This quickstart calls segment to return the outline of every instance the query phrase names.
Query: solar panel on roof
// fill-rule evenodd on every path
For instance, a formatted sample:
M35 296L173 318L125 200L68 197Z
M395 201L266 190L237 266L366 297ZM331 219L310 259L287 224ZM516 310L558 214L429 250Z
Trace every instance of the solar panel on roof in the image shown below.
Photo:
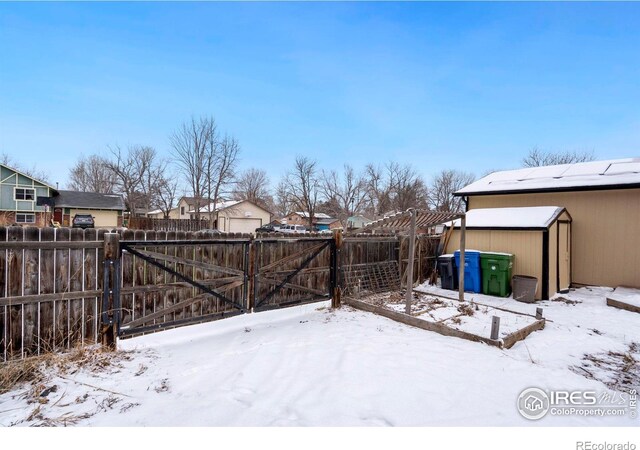
M628 173L640 173L640 162L628 162L626 163L619 163L611 164L604 174L607 175L619 174Z

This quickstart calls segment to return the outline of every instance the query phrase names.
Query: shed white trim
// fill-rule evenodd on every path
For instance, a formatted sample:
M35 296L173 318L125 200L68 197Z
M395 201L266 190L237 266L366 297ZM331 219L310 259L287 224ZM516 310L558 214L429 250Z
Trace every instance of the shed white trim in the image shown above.
M470 210L466 214L466 228L548 228L565 209L557 206L541 206L538 207L487 208ZM460 226L460 219L456 219L453 223L456 228Z

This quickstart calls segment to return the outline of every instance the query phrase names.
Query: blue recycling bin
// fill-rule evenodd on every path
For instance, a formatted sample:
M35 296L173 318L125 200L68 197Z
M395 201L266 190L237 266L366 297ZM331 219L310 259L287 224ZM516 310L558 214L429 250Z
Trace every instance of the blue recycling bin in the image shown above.
M472 250L465 250L465 273L464 283L466 292L482 293L482 284L481 271L480 256L481 252ZM460 267L460 250L455 250L454 255L457 267Z

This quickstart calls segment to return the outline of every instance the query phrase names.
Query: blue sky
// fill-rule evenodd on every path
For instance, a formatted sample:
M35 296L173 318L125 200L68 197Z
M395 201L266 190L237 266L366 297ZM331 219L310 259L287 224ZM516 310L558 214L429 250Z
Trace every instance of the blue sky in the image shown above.
M413 164L427 179L442 169L455 168L480 175L489 170L514 168L533 146L552 151L592 150L598 159L640 156L640 3L346 3L0 3L0 150L29 166L37 165L51 173L51 180L64 185L69 169L81 154L104 153L108 145L145 144L169 156L169 134L192 115L213 115L222 129L238 138L242 147L242 167L266 168L274 183L289 168L296 153L312 156L325 168L338 168L348 162L357 167L392 160Z

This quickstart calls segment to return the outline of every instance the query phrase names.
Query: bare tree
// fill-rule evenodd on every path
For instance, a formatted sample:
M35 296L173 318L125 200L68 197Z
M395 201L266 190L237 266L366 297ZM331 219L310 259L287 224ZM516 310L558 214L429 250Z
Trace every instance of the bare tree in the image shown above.
M402 166L397 163L393 162L387 165L387 168L392 187L392 198L391 200L393 208L400 211L404 211L410 208L426 208L428 191L427 186L423 178L417 174L415 170L409 165Z
M210 227L213 227L214 220L212 216L211 206L218 204L223 194L227 193L226 188L232 184L235 178L235 174L240 148L236 139L230 136L225 136L221 141L218 137L214 130L210 133L207 145L206 160L205 164L206 195L212 200L207 204L210 221ZM216 215L215 221L217 224L217 211L215 211Z
M175 161L188 182L191 193L195 199L195 218L200 219L200 210L207 186L206 174L209 146L210 141L213 139L212 133L215 133L216 127L215 120L210 117L202 117L198 119L192 117L189 121L182 124L170 137L170 142L173 149L173 156Z
M357 212L361 212L367 200L367 195L366 186L362 175L357 174L350 165L344 164L344 170L341 175L336 170L322 172L322 179L320 185L320 189L325 201L323 207L326 212L339 219L345 227L348 218Z
M534 147L522 161L522 167L535 167L553 165L566 164L580 162L587 162L595 159L593 152L583 151L546 152L543 151L536 147Z
M376 217L393 210L403 211L409 208L427 208L427 187L422 177L409 165L401 165L395 162L389 162L382 167L369 164L366 168L365 181L368 199L368 211Z
M114 176L116 181L116 191L124 196L126 205L129 211L135 213L136 208L144 207L149 211L156 202L158 182L166 164L157 157L156 151L150 146L129 146L125 152L118 146L110 147L111 157L105 160L107 166Z
M293 168L285 177L283 186L286 196L294 207L300 209L308 214L308 218L309 230L313 230L313 226L317 204L319 199L319 182L316 161L303 156L297 156Z
M374 217L383 215L386 212L391 210L391 194L393 187L388 179L386 179L384 169L380 166L375 166L372 164L368 164L365 169L365 183L368 201L368 213Z
M267 209L272 205L273 200L269 192L269 178L266 171L261 169L251 168L246 170L239 175L235 184L234 194L234 198L240 200L247 200L252 202Z
M454 170L443 170L434 177L429 188L428 197L428 205L431 210L442 212L460 212L464 211L464 205L461 197L456 197L452 194L475 181L475 177L473 174Z
M109 194L114 193L117 181L114 172L110 169L106 160L98 155L92 155L86 158L82 156L80 158L72 168L69 175L69 182L66 187L71 190Z
M293 207L294 207L292 198L290 196L290 189L288 186L286 177L280 181L275 190L274 211L280 218L286 215L291 212Z
M169 175L170 176L163 176L158 182L158 193L157 200L159 209L162 210L164 218L169 219L171 210L177 198L178 184L177 178Z

